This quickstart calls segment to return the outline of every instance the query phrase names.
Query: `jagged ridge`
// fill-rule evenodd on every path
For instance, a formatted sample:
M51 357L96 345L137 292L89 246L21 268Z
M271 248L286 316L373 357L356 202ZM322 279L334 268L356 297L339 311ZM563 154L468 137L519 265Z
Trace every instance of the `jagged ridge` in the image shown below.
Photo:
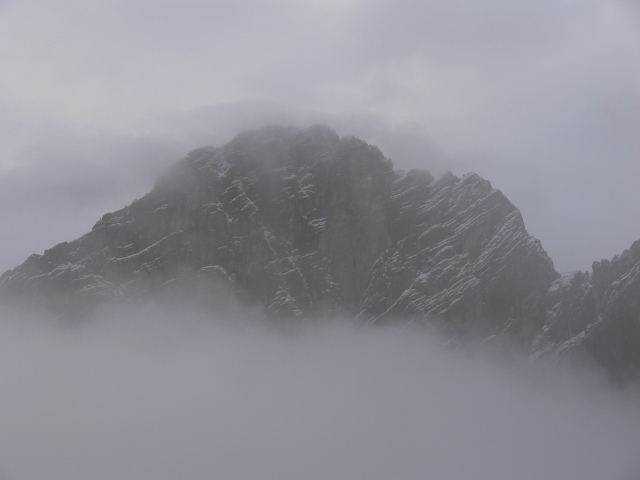
M594 358L613 378L622 383L640 378L640 239L621 254L612 259L593 263L592 272L574 272L563 276L552 284L543 303L545 310L545 324L534 340L532 348L534 358L542 355L563 356L584 351Z
M205 147L191 152L159 179L151 193L120 210L103 216L89 233L79 239L58 245L1 276L0 295L6 302L19 302L22 297L62 316L80 318L109 300L189 298L217 311L231 295L244 304L259 306L271 317L311 317L343 312L376 324L400 317L422 320L441 319L455 331L481 330L484 335L506 333L517 338L537 356L545 353L561 354L579 343L599 354L605 364L613 349L600 345L616 343L620 321L638 338L638 245L609 263L594 264L593 276L583 273L561 278L540 243L527 233L519 210L487 181L472 173L459 178L449 174L436 182L427 171L396 171L379 149L353 137L340 138L327 127L318 126L302 131L277 126L241 134L222 148ZM639 365L638 357L624 354L624 360Z

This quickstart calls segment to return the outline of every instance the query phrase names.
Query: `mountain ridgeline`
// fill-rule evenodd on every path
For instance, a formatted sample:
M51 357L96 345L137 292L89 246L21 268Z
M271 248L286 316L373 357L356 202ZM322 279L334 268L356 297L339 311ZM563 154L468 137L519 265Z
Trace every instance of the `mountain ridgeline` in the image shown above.
M0 299L6 305L30 304L66 319L83 319L96 309L123 303L188 301L214 313L237 303L276 319L310 319L342 314L370 323L407 321L443 324L452 335L516 339L533 358L587 352L617 380L637 379L640 372L640 241L612 260L594 263L593 271L560 276L538 240L528 234L519 210L489 182L472 173L459 178L448 174L436 181L426 170L397 171L379 149L351 136L340 138L326 126L315 126L303 131L278 126L242 133L223 147L195 149L165 173L149 194L118 211L104 215L87 235L28 258L22 265L0 276Z

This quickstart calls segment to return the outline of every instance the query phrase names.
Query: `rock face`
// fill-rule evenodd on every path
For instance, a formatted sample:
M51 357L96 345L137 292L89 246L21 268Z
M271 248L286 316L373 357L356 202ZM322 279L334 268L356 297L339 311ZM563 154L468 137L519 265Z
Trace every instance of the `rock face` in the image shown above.
M640 239L621 254L614 257L611 261L605 260L593 263L592 272L577 272L561 277L552 284L545 299L545 324L534 340L532 347L533 357L545 354L560 356L582 351L590 355L615 379L621 383L640 378Z
M361 312L374 315L374 320L405 315L446 319L451 324L464 330L480 326L503 332L508 331L528 340L541 323L540 301L549 285L557 275L550 260L538 241L527 233L520 213L501 192L492 188L490 183L474 174L466 175L459 179L449 174L434 184L421 171L397 175L392 187L389 202L389 227L392 237L392 246L384 251L372 268L371 278L360 306Z
M613 370L629 362L632 374L640 363L637 346L639 303L639 243L613 261L594 264L593 273L560 277L539 241L528 235L519 211L489 182L472 173L459 178L449 174L437 181L426 171L396 171L379 149L353 137L340 138L327 127L315 126L303 132L278 126L241 134L222 148L205 147L191 152L164 175L149 194L121 210L104 215L87 235L34 256L0 277L0 298L5 303L19 303L25 299L61 316L80 318L108 301L190 299L208 309L219 310L229 298L259 308L274 318L297 317L309 318L338 313L355 316L360 320L379 324L401 318L424 321L439 319L454 332L480 332L484 335L510 334L531 350L533 356L564 353L580 343Z

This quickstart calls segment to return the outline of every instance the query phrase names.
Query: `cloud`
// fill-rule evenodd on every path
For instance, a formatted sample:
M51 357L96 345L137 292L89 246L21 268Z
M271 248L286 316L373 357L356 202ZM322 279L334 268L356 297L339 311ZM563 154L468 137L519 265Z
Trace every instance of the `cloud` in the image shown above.
M5 319L0 325L0 377L3 387L3 414L0 432L0 465L9 479L202 478L206 477L283 479L360 478L543 478L626 479L638 474L637 448L640 429L637 400L576 381L574 374L558 372L539 378L497 363L478 353L452 352L441 347L433 332L378 328L364 329L339 320L286 332L243 323L242 318L208 319L189 311L144 308L101 319L79 331L59 331Z
M530 232L541 239L559 270L588 268L592 260L614 256L637 239L640 108L640 16L637 2L612 0L513 2L495 0L449 3L438 1L167 1L51 2L31 0L0 4L0 271L13 267L29 255L85 233L104 212L118 209L147 192L160 171L191 149L206 144L221 145L242 130L270 123L328 123L342 135L357 135L380 146L399 168L427 167L435 173L475 171L489 179L521 209ZM423 478L426 473L438 478L637 478L638 411L625 398L560 382L541 385L485 361L469 361L439 350L434 342L395 331L353 332L343 326L311 329L289 339L268 332L250 333L187 321L197 336L157 312L136 317L128 327L74 334L44 333L0 322L0 370L4 412L0 427L0 478L73 478L238 476L268 478Z
M438 172L451 169L457 176L473 170L489 179L521 209L531 233L540 238L560 270L587 269L593 260L618 254L640 236L633 220L639 216L640 197L632 181L639 172L640 72L640 16L635 2L612 0L517 2L486 0L470 2L356 0L349 2L257 2L147 1L81 2L70 0L55 5L39 0L5 3L0 11L0 65L5 73L0 81L0 166L18 166L25 160L22 150L48 142L45 124L62 131L100 133L118 143L122 137L143 138L158 146L169 139L180 142L179 156L198 139L218 145L244 128L291 119L294 124L313 118L326 119L341 133L354 132L376 143L401 167L419 164ZM209 111L230 112L227 119Z

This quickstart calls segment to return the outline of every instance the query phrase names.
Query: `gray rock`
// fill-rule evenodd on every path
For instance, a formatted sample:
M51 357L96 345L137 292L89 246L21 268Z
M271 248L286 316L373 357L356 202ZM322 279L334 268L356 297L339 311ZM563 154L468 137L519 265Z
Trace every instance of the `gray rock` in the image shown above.
M631 380L640 379L640 241L636 241L630 248L612 259L593 263L592 272L575 272L564 276L552 284L544 300L545 324L534 340L532 346L532 357L546 356L557 357L586 354L606 370L610 377L623 384Z
M258 309L275 319L318 317L341 313L372 323L398 321L439 322L454 336L513 338L534 358L570 355L585 350L618 379L637 378L640 370L640 241L611 261L594 262L592 274L580 272L560 277L539 241L527 234L520 212L501 192L473 173L459 178L449 173L437 181L426 171L396 171L379 149L353 137L340 138L326 126L316 126L304 131L277 126L243 133L221 148L206 147L192 151L159 179L150 193L121 210L104 215L87 235L33 256L0 277L0 297L5 305L31 304L66 319L82 319L100 306L140 301L169 302L186 301L216 313L237 303Z

